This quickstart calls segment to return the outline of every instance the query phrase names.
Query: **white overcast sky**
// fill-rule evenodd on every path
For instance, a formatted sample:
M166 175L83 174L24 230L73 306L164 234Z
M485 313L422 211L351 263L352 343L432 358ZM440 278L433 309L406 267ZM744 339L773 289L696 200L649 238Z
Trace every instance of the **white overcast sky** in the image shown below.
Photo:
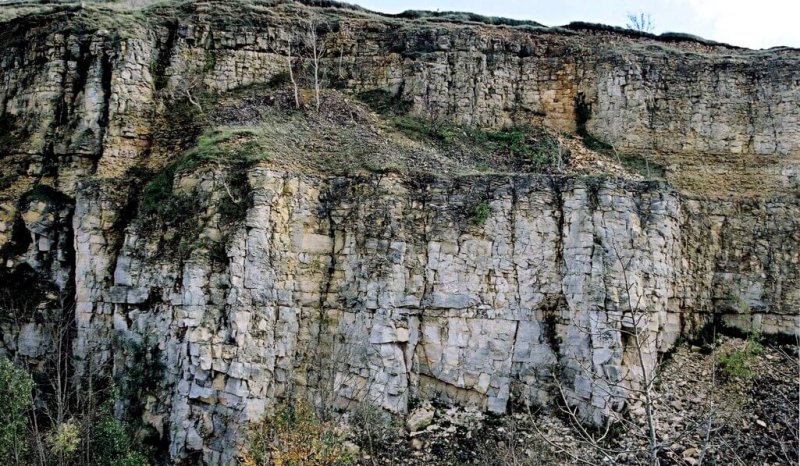
M655 33L670 32L685 32L712 40L755 49L777 46L800 47L800 0L653 0L643 1L621 0L386 0L349 0L368 9L389 13L396 13L410 9L453 11L468 11L484 15L533 20L550 26L561 25L574 21L583 21L625 26L627 12L649 12L655 24Z

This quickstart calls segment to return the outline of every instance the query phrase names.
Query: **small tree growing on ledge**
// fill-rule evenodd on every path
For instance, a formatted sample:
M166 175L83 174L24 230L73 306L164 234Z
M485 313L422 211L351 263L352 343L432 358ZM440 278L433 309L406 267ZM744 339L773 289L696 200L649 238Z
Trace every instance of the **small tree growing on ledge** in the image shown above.
M319 61L324 51L324 45L319 40L316 29L317 29L317 23L316 18L312 16L309 19L307 25L307 38L306 36L307 45L311 50L311 60L313 68L314 89L315 101L315 108L318 112L320 108L320 90L319 67Z
M285 56L287 67L289 80L291 83L293 92L294 104L295 108L299 110L300 106L299 93L297 81L294 72L294 65L292 51L292 41L291 34L289 33L286 40L286 51L285 55L281 52L277 46L270 46L271 51L276 54ZM278 35L282 35L280 31Z

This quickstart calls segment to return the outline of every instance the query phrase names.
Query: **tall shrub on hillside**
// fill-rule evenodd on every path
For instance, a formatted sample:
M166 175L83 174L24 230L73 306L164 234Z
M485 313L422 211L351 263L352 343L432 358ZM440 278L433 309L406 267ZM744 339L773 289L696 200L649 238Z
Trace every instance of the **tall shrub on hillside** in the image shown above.
M4 357L0 357L0 464L24 464L24 459L27 449L27 414L32 402L33 380L27 372L14 366L12 362Z

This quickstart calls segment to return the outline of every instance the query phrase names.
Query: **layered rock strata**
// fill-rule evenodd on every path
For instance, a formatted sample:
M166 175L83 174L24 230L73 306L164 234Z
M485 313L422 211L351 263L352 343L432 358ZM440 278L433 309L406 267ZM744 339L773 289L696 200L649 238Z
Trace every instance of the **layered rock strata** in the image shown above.
M588 420L596 420L623 401L613 382L636 383L639 369L623 330L633 309L643 311L650 334L646 365L712 320L769 334L798 334L800 240L797 166L800 159L800 57L795 49L752 51L694 41L637 37L599 29L518 27L395 18L335 8L311 8L292 3L230 13L227 3L188 3L171 16L158 9L141 16L103 12L77 7L2 23L0 61L0 247L3 291L18 291L34 280L43 301L66 303L75 313L74 366L82 374L102 373L144 387L140 398L127 400L163 438L174 461L200 457L215 465L235 458L244 421L260 418L288 397L307 395L319 404L345 407L364 400L394 412L404 412L413 398L472 404L499 414L513 402L549 403L552 377L557 375ZM140 194L130 180L136 170L163 168L183 147L172 132L191 139L190 123L175 118L174 103L196 100L201 93L256 92L286 71L287 40L301 45L311 13L317 17L327 54L321 59L325 84L354 92L382 90L416 114L488 127L527 123L598 137L624 155L635 154L665 166L667 183L541 175L434 177L312 175L287 168L255 166L247 171L246 218L223 223L219 205L230 193L225 172L208 167L177 175L174 193L191 195L199 207L191 235L177 256L165 246L190 233L157 227L137 209ZM35 367L54 349L52 336L61 320L42 305L28 314L0 319L3 353L18 355Z

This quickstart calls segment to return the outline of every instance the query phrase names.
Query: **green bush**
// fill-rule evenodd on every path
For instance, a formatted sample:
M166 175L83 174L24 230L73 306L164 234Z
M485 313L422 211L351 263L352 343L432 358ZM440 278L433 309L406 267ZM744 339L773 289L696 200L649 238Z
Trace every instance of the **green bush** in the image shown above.
M56 426L50 434L48 439L53 453L62 458L68 458L78 451L81 441L80 425L74 420L69 420Z
M321 422L313 407L307 401L299 400L290 404L270 418L252 426L249 438L249 448L243 458L242 463L247 466L263 466L272 464L290 466L314 465L325 466L347 466L355 463L356 459L346 447L346 438L331 422Z
M25 371L14 366L12 362L5 357L0 357L0 461L4 464L20 464L20 459L25 457L28 450L27 437L27 415L32 406L32 392L34 385L31 376Z
M727 353L719 356L719 362L720 368L726 376L737 378L750 379L755 376L754 368L760 354L763 353L763 347L756 336L751 335L745 343L744 348Z
M173 181L175 173L175 169L174 165L170 165L154 177L150 182L145 185L141 199L141 209L142 213L148 216L165 216L169 214L170 202L173 196Z
M213 71L216 66L217 60L216 50L212 49L206 49L204 62L203 69L204 72L208 72Z
M480 226L484 225L489 216L491 211L489 203L485 201L482 201L474 206L472 216L472 222L476 225Z
M92 451L94 455L94 464L98 466L147 466L149 462L146 455L134 448L135 443L131 441L133 436L125 424L110 414L106 414L96 424L93 430Z
M35 464L40 460L45 464L88 464L95 466L146 466L150 464L147 455L128 424L114 417L111 400L78 408L71 399L65 407L68 420L55 425L49 421L47 409L40 411L38 406L46 406L55 401L42 393L52 385L43 379L41 389L37 389L36 413L31 412L34 408L33 395L35 385L31 375L24 370L16 367L6 357L0 357L0 464ZM39 423L34 430L29 414L38 414ZM34 444L46 445L44 449L37 452L32 448Z

